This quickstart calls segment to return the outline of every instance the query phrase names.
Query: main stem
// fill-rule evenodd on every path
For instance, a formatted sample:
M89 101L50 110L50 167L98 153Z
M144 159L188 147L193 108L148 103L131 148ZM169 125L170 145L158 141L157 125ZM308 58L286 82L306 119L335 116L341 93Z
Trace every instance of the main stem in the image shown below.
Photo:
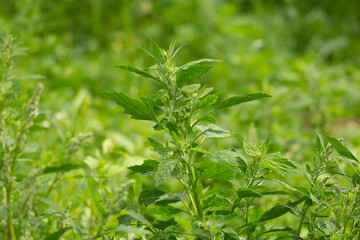
M197 186L197 179L195 167L192 165L188 167L189 174L189 178L190 192L191 196L189 196L191 200L195 213L196 216L202 218L203 218L203 214L201 205L200 198Z

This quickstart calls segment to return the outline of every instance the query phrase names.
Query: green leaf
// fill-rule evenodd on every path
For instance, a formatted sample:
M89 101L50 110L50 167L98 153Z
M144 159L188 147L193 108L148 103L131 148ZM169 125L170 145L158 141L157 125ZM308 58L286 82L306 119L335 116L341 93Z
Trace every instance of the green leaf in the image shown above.
M124 215L121 215L117 217L118 223L118 225L122 225L129 226L137 219L135 219L127 214L122 214Z
M201 122L205 122L209 123L216 124L217 121L216 120L214 117L208 115L206 116L205 116L199 119L198 121Z
M129 175L139 173L141 173L142 176L148 176L155 175L157 169L159 164L161 164L157 161L153 160L146 160L140 165L136 165L128 167L131 171L129 174Z
M286 205L288 205L294 207L306 199L305 196L297 201L289 202L285 205L286 204L278 204L267 211L255 222L257 223L264 222L281 216L285 214L291 210Z
M199 84L193 84L191 85L187 85L182 88L182 91L189 93L193 93L199 89L201 85Z
M291 161L281 156L280 154L276 153L270 153L272 154L267 154L264 158L264 166L265 166L273 171L285 176L286 174L293 173L298 169Z
M198 80L212 68L211 66L204 66L200 65L202 66L189 66L188 68L179 70L176 75L176 80L178 85L179 85L183 84L192 80Z
M237 194L239 198L250 197L261 197L261 194L260 194L249 188L243 187L244 188L240 188L237 190Z
M159 82L162 82L159 79L144 71L134 67L130 66L120 65L122 66L114 66L116 67L127 71L132 72L144 77L153 79Z
M110 99L115 101L125 109L125 114L130 114L132 119L147 120L156 121L156 118L153 107L150 103L141 101L139 100L128 97L127 95L120 92L105 92L104 94Z
M196 60L183 65L184 66L179 67L178 70L190 68L188 67L193 66L201 63L208 62L221 62L220 60L212 59L198 59L200 60ZM209 67L208 65L207 67Z
M168 205L152 205L147 208L147 212L150 214L162 215L167 216L171 215L176 214L182 211L181 209Z
M354 160L357 162L359 162L355 156L337 139L324 134L320 134L325 137L325 138L339 154L344 157Z
M134 210L127 210L126 213L130 216L135 219L139 222L140 222L149 227L152 227L152 224L142 215L133 211Z
M163 195L156 200L156 203L159 204L166 204L178 202L183 200L186 199L186 192L184 191L185 192L173 193L168 193L170 194Z
M158 186L166 181L172 176L176 175L177 165L177 159L163 159L160 164L157 170L156 176L155 178L156 186Z
M159 199L159 197L165 194L165 192L161 190L156 189L152 189L150 190L145 190L141 192L139 196L138 201L139 204L143 204L146 206L147 206L153 203L157 200Z
M67 228L62 228L55 232L50 234L51 235L47 235L44 239L45 240L56 240L60 239L63 234L70 229L72 228L69 227L65 227Z
M153 56L155 60L159 63L164 64L165 62L164 56L163 55L163 51L157 44L157 43L152 40L150 40L150 49Z
M243 103L252 101L264 98L271 97L270 95L263 93L254 93L256 94L251 94L244 96L237 96L231 97L220 103L221 104L217 106L216 109L221 109L237 105Z
M224 235L224 240L240 240L239 236L240 235L236 233L233 229L229 228L224 228L226 229L222 229L221 231Z
M360 175L356 173L354 173L351 180L354 186L360 185Z
M217 125L213 124L209 124L207 125L199 125L195 126L203 133L204 138L224 138L231 137L231 135L230 131L222 129L222 128Z
M218 98L218 95L211 94L213 95L210 95L197 102L196 103L194 107L195 111L196 110L204 108L210 107L216 103Z
M241 159L240 155L236 152L228 150L224 150L222 151L217 151L211 152L211 155L209 156L210 160L218 162L225 162L233 166L235 166L244 171L246 170L247 166L246 162L242 159Z
M224 180L224 181L232 179L233 175L233 172L227 165L215 162L205 161L200 164L198 168L201 170L200 176L204 178L210 178L220 180Z
M147 230L143 229L137 228L136 229L129 226L121 225L120 225L116 228L115 232L123 232L128 233L139 234L143 235L150 234L151 232Z
M162 145L164 144L162 144L154 139L149 137L148 139L151 145L154 149L161 148L165 147Z
M167 228L171 226L176 226L177 224L177 222L173 219L175 218L173 218L163 221L159 220L155 220L153 225L154 227L163 231Z
M43 174L46 174L58 172L66 172L77 169L85 167L83 165L75 164L63 164L63 165L56 167L55 166L51 167L46 167L43 172Z

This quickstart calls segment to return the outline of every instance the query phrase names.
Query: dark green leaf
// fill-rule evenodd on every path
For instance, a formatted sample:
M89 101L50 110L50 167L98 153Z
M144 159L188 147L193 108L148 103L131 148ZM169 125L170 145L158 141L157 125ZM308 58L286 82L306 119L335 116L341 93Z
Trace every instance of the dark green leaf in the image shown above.
M188 82L192 80L198 80L212 68L211 66L205 66L201 65L197 66L196 65L194 66L189 66L188 68L179 70L177 73L176 77L177 81L177 84L180 85L184 83Z
M240 188L237 190L237 194L239 198L248 197L261 197L261 194L260 194L249 188L242 187L244 188Z
M128 167L131 171L129 174L131 175L132 174L141 173L141 175L146 175L148 176L155 175L157 169L159 164L159 162L154 160L146 160L140 165L136 165Z
M148 139L151 145L154 149L159 148L163 148L164 146L159 142L154 139L149 137Z
M325 138L339 154L342 156L356 161L359 162L355 156L337 139L324 134L320 134L325 137Z
M356 173L354 173L352 177L352 182L354 185L355 186L360 185L360 175Z
M68 227L65 227L67 228L62 228L55 232L49 235L48 235L43 239L46 240L56 240L60 239L63 234L70 229L72 228Z
M127 71L132 72L144 77L153 79L159 82L162 82L159 79L144 71L134 67L130 66L120 65L122 66L116 66L114 67L120 68Z
M159 197L165 194L165 192L157 189L152 189L150 190L145 190L140 193L138 200L139 204L143 204L146 206L147 206L155 202L155 201L159 199Z
M270 95L263 93L254 93L256 94L251 94L244 96L237 96L231 97L220 103L221 104L217 106L216 109L222 109L228 107L229 107L243 103L252 101L264 98L271 97Z
M127 214L123 214L125 215L121 215L117 217L118 223L118 225L124 225L128 226L132 224L132 222L133 222L137 219L135 219Z
M167 228L171 226L176 226L177 224L177 222L173 219L175 218L173 218L163 221L159 220L155 220L153 225L154 227L163 231Z
M224 240L240 240L239 236L240 235L236 233L233 229L229 228L224 228L226 229L222 229L221 231L224 235Z
M104 94L110 99L115 101L125 109L125 114L130 114L133 119L147 120L156 121L156 118L153 107L150 103L141 101L139 100L128 97L127 95L120 92L116 93L117 92L105 92Z
M156 186L158 186L166 181L172 176L176 175L177 165L177 160L175 159L163 159L160 164L157 170L156 176L155 178Z
M126 213L130 216L137 220L137 221L142 223L149 227L151 227L152 226L150 222L142 215L133 211L134 210L127 210Z
M63 164L63 165L56 167L46 167L43 172L43 174L46 174L58 172L66 172L77 169L85 167L83 165L73 164Z
M306 199L305 196L297 201L289 202L285 205L286 204L278 204L269 210L267 211L256 221L257 223L267 221L281 216L285 214L291 210L291 209L286 206L287 205L294 207Z

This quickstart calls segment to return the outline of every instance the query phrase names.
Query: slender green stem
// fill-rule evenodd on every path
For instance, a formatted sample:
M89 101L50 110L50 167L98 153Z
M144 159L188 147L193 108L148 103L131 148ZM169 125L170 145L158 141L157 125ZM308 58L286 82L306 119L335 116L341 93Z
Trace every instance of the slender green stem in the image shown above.
M305 217L308 209L309 205L305 203L305 206L304 206L301 218L299 225L298 232L297 230L297 234L300 238L301 231Z

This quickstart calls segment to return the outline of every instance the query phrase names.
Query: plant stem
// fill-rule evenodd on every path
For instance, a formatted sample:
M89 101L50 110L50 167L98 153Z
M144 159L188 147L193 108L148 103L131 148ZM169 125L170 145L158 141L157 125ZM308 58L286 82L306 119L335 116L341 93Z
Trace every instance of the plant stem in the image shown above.
M191 195L189 196L192 201L193 207L195 211L195 215L198 217L203 218L203 213L202 211L200 199L197 186L197 180L195 168L193 165L188 167L189 173L190 182L191 192L190 190Z
M300 237L302 227L307 211L309 206L307 206L309 205L305 203L305 205L303 209L303 213L300 221L299 227L297 233L298 236Z

